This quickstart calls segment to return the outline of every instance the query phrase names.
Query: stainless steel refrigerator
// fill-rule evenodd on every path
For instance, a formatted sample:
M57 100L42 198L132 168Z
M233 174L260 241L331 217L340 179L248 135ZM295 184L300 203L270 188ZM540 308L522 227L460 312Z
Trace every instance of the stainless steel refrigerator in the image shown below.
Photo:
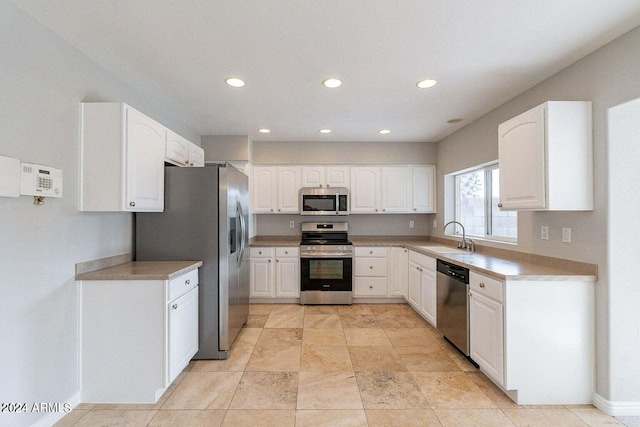
M136 240L135 260L203 260L199 274L199 350L194 359L226 359L232 344L248 317L249 296L248 223L248 177L229 164L200 167L165 167L165 207L162 213L136 213Z

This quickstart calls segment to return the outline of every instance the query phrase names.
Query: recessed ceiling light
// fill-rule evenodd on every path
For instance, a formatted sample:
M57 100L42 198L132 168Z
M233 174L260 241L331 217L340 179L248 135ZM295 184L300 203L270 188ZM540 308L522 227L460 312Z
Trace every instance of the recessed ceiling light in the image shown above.
M336 78L331 78L324 80L322 83L325 87L330 88L336 88L341 86L342 85L342 81Z
M258 132L265 134L272 132L269 130L271 129L265 128L262 128L258 129Z
M382 129L377 132L380 134L387 134L391 133L391 130L389 129Z
M450 124L458 123L463 121L463 119L461 118L453 118L455 119L448 120L447 123Z
M232 78L228 78L225 80L226 84L232 87L236 87L237 88L242 87L246 84L245 83L242 79L234 77L230 77Z
M432 79L426 79L418 82L416 83L417 87L423 89L432 87L436 85L437 83L437 81Z
M331 133L331 129L320 129L319 132L323 134L327 134Z

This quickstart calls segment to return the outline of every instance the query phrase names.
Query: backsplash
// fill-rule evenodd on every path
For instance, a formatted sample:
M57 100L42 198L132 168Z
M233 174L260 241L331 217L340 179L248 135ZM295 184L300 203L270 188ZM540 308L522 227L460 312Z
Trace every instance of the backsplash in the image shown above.
M310 216L275 214L256 214L256 236L301 235L300 222L348 222L350 235L365 235L430 236L432 229L432 223L435 218L435 214L375 214L368 215L362 214L354 214L338 217L326 216L314 217ZM409 221L414 221L414 228L409 227ZM290 221L294 221L294 227L290 228Z

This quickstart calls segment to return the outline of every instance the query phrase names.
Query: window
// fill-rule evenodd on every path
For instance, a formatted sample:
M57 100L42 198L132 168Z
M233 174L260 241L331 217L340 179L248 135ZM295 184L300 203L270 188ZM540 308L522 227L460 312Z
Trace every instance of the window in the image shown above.
M454 179L455 199L454 219L463 224L467 236L515 242L517 238L517 211L502 211L498 208L499 196L499 169L497 164L493 164L458 173L453 175ZM456 225L454 234L462 234L460 227ZM448 228L446 232L452 232Z

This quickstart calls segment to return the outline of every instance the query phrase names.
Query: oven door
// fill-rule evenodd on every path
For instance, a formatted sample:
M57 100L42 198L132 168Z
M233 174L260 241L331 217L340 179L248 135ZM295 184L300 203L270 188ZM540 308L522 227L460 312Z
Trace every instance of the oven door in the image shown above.
M300 269L301 273L301 291L352 291L352 258L335 258L325 257L321 258L313 257L301 257L301 265Z

